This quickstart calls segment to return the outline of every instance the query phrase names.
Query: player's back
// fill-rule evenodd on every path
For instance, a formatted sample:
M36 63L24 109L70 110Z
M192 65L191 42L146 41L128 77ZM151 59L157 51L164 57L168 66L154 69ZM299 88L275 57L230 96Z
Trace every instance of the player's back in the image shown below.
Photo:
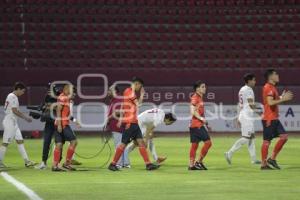
M254 93L252 88L247 85L244 85L240 90L238 95L239 101L240 112L243 113L248 112L246 113L252 112L252 110L249 104L248 99L252 99L254 103L255 99Z
M14 93L10 93L9 95L8 93L7 99L6 97L4 108L5 116L14 118L15 119L17 118L15 114L13 113L12 108L18 108L19 106L18 98Z
M140 126L153 126L155 127L163 122L165 114L163 110L155 108L154 109L150 109L143 112L138 116L138 121Z
M137 123L138 122L137 117L137 106L135 102L135 101L137 98L135 93L130 87L126 89L125 90L123 93L123 102L122 107L123 113L122 122L125 124Z

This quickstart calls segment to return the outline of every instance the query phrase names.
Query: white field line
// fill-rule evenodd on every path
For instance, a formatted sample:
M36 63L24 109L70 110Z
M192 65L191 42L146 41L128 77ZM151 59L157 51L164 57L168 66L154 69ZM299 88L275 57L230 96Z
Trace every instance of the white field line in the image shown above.
M40 197L32 190L25 185L14 178L7 173L6 172L2 172L0 173L3 178L8 182L15 186L16 188L22 192L31 200L42 200L42 198Z

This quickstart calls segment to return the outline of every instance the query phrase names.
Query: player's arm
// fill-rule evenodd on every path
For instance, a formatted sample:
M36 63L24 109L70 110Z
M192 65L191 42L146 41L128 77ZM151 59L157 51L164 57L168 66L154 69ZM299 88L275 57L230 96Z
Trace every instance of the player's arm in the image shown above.
M289 101L293 99L293 93L290 91L286 91L288 92L283 92L282 97L281 95L280 99L277 100L275 99L271 96L267 96L266 100L268 105L271 106L276 105Z
M30 117L27 116L21 112L15 107L13 107L12 110L13 113L19 117L27 121L27 122L31 122L32 121Z
M249 106L253 111L254 112L259 115L263 114L262 113L261 108L257 106L256 105L254 101L254 99L250 98L247 99Z
M62 123L61 114L63 106L59 103L58 102L56 110L57 122L57 129L60 134L62 131Z
M140 106L143 102L145 92L144 87L142 87L140 92L140 96L139 99L135 99L135 104L138 106Z
M193 105L190 106L190 111L191 115L203 122L205 123L206 121L204 117L200 116L200 115L197 111L197 107Z

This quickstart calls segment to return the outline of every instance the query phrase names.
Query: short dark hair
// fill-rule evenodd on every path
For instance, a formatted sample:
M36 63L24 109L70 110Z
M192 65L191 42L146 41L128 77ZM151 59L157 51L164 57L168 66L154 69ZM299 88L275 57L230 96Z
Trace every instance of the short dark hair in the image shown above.
M177 119L175 115L171 113L165 113L165 119L169 119L170 121L175 122Z
M264 77L266 81L269 79L270 75L271 75L275 72L277 71L274 69L267 69L264 74Z
M247 85L248 81L253 80L255 77L256 76L252 73L248 73L244 75L244 80Z
M202 85L203 83L204 85L204 82L200 80L199 80L195 82L193 86L194 91L196 91L196 89Z
M137 77L133 77L132 80L133 84L134 82L138 82L143 85L144 85L144 82L141 78Z
M22 89L20 90L25 89L26 89L26 87L24 83L20 82L16 82L14 85L14 90Z

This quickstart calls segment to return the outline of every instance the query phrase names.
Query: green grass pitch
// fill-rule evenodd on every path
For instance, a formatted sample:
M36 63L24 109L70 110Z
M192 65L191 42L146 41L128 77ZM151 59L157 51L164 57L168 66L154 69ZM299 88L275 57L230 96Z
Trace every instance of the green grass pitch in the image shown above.
M9 168L7 172L33 190L43 199L67 200L80 199L113 199L166 200L196 199L211 200L280 200L284 199L295 200L300 200L300 151L299 147L300 137L291 136L288 142L277 159L283 168L279 171L261 171L258 165L251 165L246 146L234 155L232 167L226 164L223 154L233 143L238 137L219 137L213 137L213 145L205 161L209 171L187 171L189 148L189 137L165 137L155 138L156 148L159 154L168 156L167 160L158 171L145 171L143 161L136 149L131 155L132 169L126 169L119 172L112 172L100 167L107 159L108 147L104 151L100 157L88 160L76 158L82 162L81 171L61 173L55 173L48 170L25 169L21 158L14 144L9 147L5 161ZM0 200L26 199L26 196L0 176ZM100 147L100 138L84 138L80 137L77 152L82 155L87 156L95 154ZM27 152L33 161L40 161L42 140L26 140ZM260 150L261 138L259 135L256 140L256 146L258 157L260 157Z

